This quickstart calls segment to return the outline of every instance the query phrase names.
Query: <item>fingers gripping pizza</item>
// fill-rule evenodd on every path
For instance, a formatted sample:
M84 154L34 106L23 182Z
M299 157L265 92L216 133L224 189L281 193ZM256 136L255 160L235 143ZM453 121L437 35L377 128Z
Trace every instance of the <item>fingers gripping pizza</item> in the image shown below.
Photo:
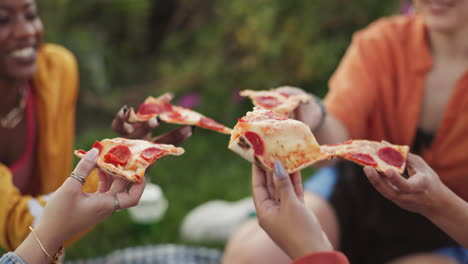
M248 112L247 115L239 119L232 132L228 148L249 161L257 164L264 169L269 171L273 170L274 163L276 159L281 161L288 173L292 173L306 167L320 159L323 159L319 146L310 130L304 123L284 116L275 112L258 107L255 107L253 112Z
M195 111L179 106L174 105L169 102L173 99L173 95L169 93L166 93L156 98L149 96L139 107L137 112L132 108L130 108L130 112L127 121L131 123L138 122L143 122L155 117L164 122L168 123L190 125L194 125L226 134L230 134L231 129Z
M258 106L275 112L287 116L302 103L306 103L312 100L312 96L304 92L298 88L288 86L285 86L270 90L262 90L258 91L252 90L244 90L240 92L240 96L249 97L252 101L255 106Z
M384 141L380 142L365 140L350 140L340 144L320 146L308 127L300 121L290 119L280 114L256 106L253 112L248 112L246 116L239 119L231 134L231 138L228 147L230 149L252 163L256 163L264 169L272 171L275 158L282 162L288 173L292 173L322 160L338 157L344 158L364 166L371 166L382 173L391 167L401 173L404 171L409 150L409 146L394 145Z
M111 139L105 139L101 141L96 141L93 146L94 147L99 149L99 155L96 163L96 167L109 174L116 177L121 177L130 181L139 183L144 176L146 168L163 156L168 155L180 155L184 153L184 149L172 145L160 144L147 141L121 138L115 138ZM75 150L75 154L78 158L82 158L87 152L83 150Z

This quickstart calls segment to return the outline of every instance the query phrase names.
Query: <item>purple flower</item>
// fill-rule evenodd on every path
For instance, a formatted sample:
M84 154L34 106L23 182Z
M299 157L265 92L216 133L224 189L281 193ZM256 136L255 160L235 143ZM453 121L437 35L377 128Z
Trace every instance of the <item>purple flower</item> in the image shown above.
M198 93L192 92L193 93L189 93L179 98L177 102L177 105L182 106L182 107L192 109L198 106L201 102L201 98Z
M400 13L404 15L410 15L412 14L414 10L413 11L413 6L412 6L411 2L412 1L404 0L400 7Z
M246 99L240 95L240 90L236 89L233 93L231 97L233 102L239 104L241 103Z

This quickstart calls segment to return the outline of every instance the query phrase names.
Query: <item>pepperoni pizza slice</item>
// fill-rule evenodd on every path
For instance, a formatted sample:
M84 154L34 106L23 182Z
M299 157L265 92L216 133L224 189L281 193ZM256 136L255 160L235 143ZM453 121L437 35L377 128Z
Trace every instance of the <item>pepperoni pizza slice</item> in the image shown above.
M322 160L341 157L365 166L372 166L380 172L384 172L389 168L395 168L399 173L404 173L409 150L409 146L394 145L384 141L380 142L365 140L350 140L340 144L319 146L313 134L307 126L301 122L284 116L275 112L255 106L254 111L239 119L232 132L228 148L249 161L257 164L266 170L271 171L275 160L281 161L288 173L292 173Z
M304 92L298 88L288 86L285 86L270 90L261 90L257 91L253 90L244 90L240 92L240 96L249 97L252 101L255 106L258 106L278 113L287 116L302 103L306 103L312 100L312 96Z
M409 150L409 146L397 145L391 144L385 141L377 142L378 141L360 140L349 140L340 144L326 145L322 145L321 148L322 153L328 158L341 157L361 165L374 167L377 171L384 172L390 168L396 169L400 173L404 173Z
M129 109L129 113L127 121L131 123L138 122L143 122L155 117L162 121L167 123L189 125L193 125L212 130L226 134L230 134L231 129L193 110L179 106L174 105L169 102L173 99L173 95L169 93L166 93L156 98L149 96L139 107L137 112L132 108Z
M268 171L273 170L274 163L276 159L280 160L288 173L292 173L306 167L319 160L324 159L319 146L309 128L303 123L294 119L290 119L281 114L268 110L256 106L253 111L248 113L243 117L239 119L232 132L228 148L247 160L258 165Z
M99 155L97 160L96 167L113 176L123 178L130 181L139 183L144 175L147 167L163 156L168 155L182 155L185 149L171 145L155 143L143 140L138 140L122 138L114 138L112 139L105 139L101 141L96 141L93 146L99 149ZM79 158L83 157L86 151L82 150L75 150L74 154Z

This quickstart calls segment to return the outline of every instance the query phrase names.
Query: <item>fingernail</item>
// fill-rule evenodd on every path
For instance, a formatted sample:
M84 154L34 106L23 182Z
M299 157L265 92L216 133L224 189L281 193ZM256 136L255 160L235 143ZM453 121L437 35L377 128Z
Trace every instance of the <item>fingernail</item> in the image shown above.
M92 148L85 156L85 160L86 159L90 161L94 161L96 158L99 152L100 151L96 148Z
M280 161L276 160L275 159L274 168L274 174L277 178L281 179L287 177L288 174L283 166Z
M158 124L158 122L156 118L152 118L148 120L148 125L152 128L156 127Z

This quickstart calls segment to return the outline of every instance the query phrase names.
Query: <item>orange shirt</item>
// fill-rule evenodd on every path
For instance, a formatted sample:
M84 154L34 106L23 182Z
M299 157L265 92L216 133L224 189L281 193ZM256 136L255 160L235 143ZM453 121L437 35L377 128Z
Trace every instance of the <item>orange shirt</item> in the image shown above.
M418 125L426 77L432 66L432 59L427 38L427 32L422 18L417 16L409 17L398 16L378 20L367 28L355 34L352 42L338 68L330 80L329 85L330 90L325 99L325 103L329 112L343 122L353 139L386 140L395 144L412 145ZM424 150L421 155L439 175L444 183L462 198L468 201L468 71L458 82L445 111L440 127L430 148Z

